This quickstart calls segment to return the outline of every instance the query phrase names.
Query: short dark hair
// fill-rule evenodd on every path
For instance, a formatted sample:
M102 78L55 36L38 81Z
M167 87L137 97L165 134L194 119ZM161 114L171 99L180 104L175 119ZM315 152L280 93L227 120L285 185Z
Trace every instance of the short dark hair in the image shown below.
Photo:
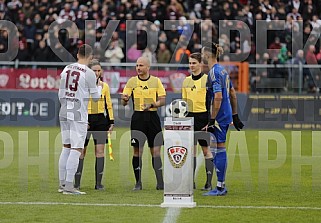
M101 65L98 59L92 59L89 64L89 66L90 68L97 65L101 66Z
M81 57L86 58L87 58L93 54L93 50L91 46L87 44L85 44L81 45L78 49L78 53Z
M217 58L219 58L220 55L223 54L224 51L222 47L218 44L210 42L206 42L203 46L204 50L205 51L209 52Z
M201 63L202 59L201 53L195 52L197 53L192 53L190 56L190 58L195 59L200 63Z

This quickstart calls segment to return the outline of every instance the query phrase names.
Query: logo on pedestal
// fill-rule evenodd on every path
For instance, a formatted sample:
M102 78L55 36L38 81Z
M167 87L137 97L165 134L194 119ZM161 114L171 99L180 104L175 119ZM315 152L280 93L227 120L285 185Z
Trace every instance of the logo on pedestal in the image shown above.
M167 151L168 157L171 163L174 168L181 168L184 164L186 160L187 154L188 152L186 148L181 146L173 146L167 149Z

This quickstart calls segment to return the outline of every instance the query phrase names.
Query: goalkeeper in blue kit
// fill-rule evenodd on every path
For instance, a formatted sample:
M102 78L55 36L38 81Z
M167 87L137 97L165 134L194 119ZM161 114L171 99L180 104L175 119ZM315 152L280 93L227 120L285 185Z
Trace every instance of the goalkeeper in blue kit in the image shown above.
M205 43L202 49L202 58L204 63L208 65L209 69L208 78L208 83L210 95L212 98L212 108L210 120L208 124L205 128L209 132L211 133L211 151L213 154L214 159L213 160L217 175L217 185L215 189L208 192L202 195L209 196L222 196L227 194L227 189L225 186L225 178L227 166L227 162L226 149L225 145L227 132L230 124L233 120L234 127L239 131L245 126L240 120L237 113L237 99L235 90L232 85L229 75L225 69L218 63L218 58L223 52L222 47L215 43Z

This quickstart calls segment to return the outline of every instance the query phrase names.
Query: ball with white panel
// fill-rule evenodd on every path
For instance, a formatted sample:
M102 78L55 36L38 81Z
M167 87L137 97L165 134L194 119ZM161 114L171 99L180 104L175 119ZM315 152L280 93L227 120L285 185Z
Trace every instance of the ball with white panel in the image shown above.
M187 116L188 112L188 107L187 103L183 100L181 99L177 99L173 101L172 101L169 107L169 110L171 117L176 118L182 118Z

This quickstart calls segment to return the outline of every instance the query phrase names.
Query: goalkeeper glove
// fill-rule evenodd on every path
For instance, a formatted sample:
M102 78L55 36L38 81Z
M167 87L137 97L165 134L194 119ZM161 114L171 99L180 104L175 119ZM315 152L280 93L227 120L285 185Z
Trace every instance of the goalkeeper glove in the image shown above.
M215 119L210 119L209 123L208 124L207 131L213 133L214 133Z
M238 116L238 114L234 114L232 117L233 119L233 123L235 128L239 131L244 127L244 125L241 121Z

